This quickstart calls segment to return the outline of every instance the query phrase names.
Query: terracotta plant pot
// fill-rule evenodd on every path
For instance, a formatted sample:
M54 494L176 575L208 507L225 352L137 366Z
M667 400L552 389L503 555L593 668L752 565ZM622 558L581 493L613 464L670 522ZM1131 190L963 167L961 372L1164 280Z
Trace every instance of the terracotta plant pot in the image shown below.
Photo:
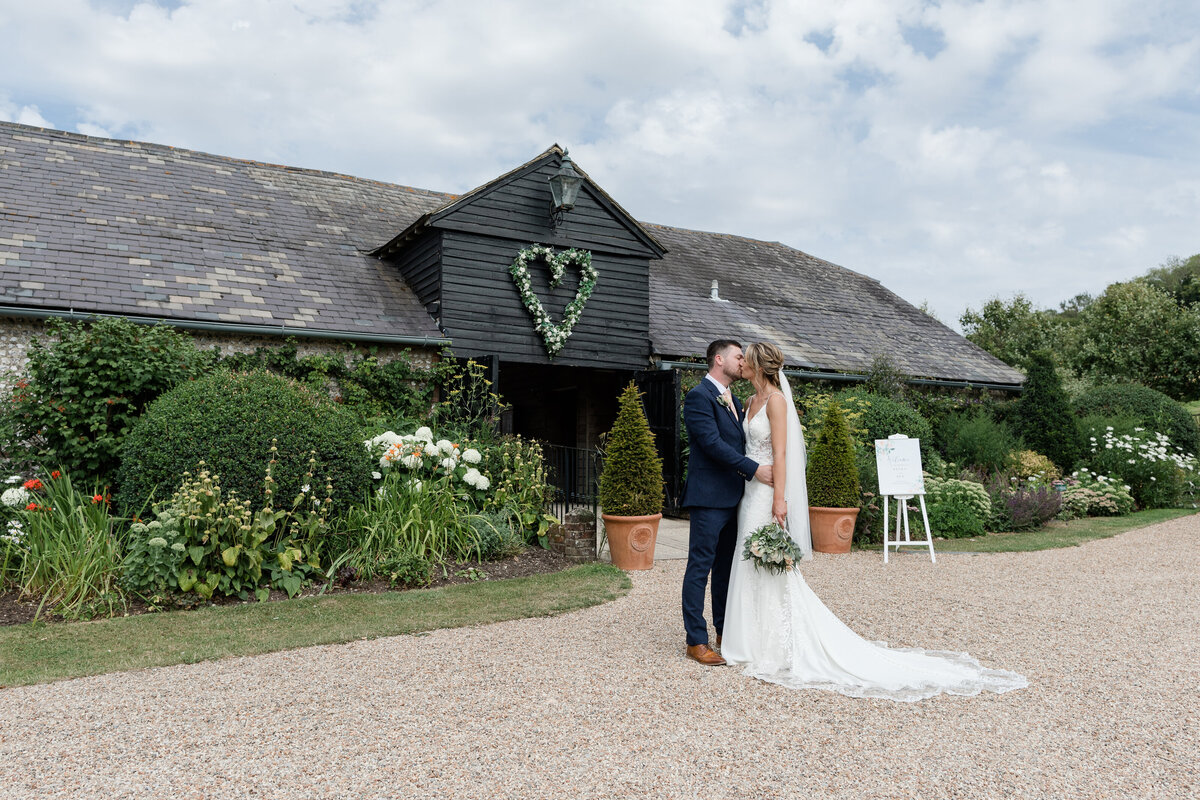
M813 549L818 552L829 553L849 553L859 508L838 508L810 507L810 520Z
M655 545L659 523L662 517L660 513L646 516L617 516L602 514L612 563L619 568L625 570L647 570L653 567Z

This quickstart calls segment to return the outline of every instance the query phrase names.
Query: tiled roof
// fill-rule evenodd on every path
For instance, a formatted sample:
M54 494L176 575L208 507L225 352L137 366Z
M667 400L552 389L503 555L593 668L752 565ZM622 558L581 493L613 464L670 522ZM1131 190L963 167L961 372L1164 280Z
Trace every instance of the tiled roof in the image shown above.
M0 304L193 320L411 336L440 336L431 318L395 269L366 254L424 212L444 204L453 196L326 173L263 164L154 145L97 138L0 122Z
M0 122L0 305L154 317L395 336L439 337L435 325L395 267L368 255L426 214L447 205L455 196L328 173L263 164L150 144L103 139ZM650 263L650 336L655 354L667 357L702 354L709 340L721 336L778 342L792 366L844 372L865 372L875 354L888 352L901 370L919 377L1018 384L1023 376L867 277L782 245L726 235L647 225L646 230L669 251ZM709 300L711 280L718 279L723 303Z
M703 354L709 340L726 336L748 343L756 340L774 342L783 350L789 366L850 373L865 373L876 355L888 354L899 371L917 377L1019 385L1023 375L882 286L879 281L778 243L661 226L648 226L652 234L669 250L661 261L651 263L651 337L656 353L664 357ZM710 300L712 280L718 280L718 295L727 302Z

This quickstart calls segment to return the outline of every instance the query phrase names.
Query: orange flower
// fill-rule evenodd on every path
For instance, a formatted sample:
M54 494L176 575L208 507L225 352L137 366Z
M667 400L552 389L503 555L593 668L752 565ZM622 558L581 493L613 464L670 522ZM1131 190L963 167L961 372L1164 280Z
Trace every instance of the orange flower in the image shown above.
M24 483L23 485L26 490L37 491L44 489L43 483L37 478L32 478Z
M99 504L105 502L105 498L100 494L95 494L92 498L92 502L95 504Z
M55 471L52 471L51 476L53 479L57 479L61 478L61 472L57 470L53 470Z
M25 510L30 511L34 511L38 510L39 506L36 502L31 502L26 506Z

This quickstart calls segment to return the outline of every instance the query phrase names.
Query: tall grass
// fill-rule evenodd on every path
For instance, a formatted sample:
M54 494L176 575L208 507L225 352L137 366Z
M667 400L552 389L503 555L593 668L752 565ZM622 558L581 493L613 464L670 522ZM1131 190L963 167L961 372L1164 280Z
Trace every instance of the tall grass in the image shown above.
M4 579L25 597L40 598L39 615L46 608L66 617L111 613L125 602L119 583L124 546L118 531L118 519L110 516L107 503L97 494L86 494L80 491L66 474L59 477L42 476L43 487L34 498L37 507L15 511L15 517L23 526L19 546L6 548Z
M396 470L387 475L376 490L361 504L356 504L346 511L335 526L336 533L325 537L322 547L323 560L338 561L356 569L365 578L373 578L382 573L385 564L404 558L420 558L435 561L477 559L481 557L477 515L471 512L469 505L456 496L450 483L443 480L414 481Z

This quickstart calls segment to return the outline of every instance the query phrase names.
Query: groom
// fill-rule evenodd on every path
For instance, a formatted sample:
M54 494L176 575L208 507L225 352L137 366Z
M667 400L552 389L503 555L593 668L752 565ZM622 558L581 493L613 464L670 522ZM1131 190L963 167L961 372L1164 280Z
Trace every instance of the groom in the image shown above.
M682 608L687 644L687 656L707 666L725 665L725 660L709 646L707 624L703 616L705 587L712 574L712 610L719 648L723 628L725 605L737 533L737 509L747 482L756 476L768 486L773 482L771 465L760 465L745 456L741 403L730 393L729 386L740 377L743 353L739 342L720 338L707 347L708 373L698 386L689 392L684 403L684 419L690 447L687 480L681 503L690 513L690 535L688 560L682 588Z

